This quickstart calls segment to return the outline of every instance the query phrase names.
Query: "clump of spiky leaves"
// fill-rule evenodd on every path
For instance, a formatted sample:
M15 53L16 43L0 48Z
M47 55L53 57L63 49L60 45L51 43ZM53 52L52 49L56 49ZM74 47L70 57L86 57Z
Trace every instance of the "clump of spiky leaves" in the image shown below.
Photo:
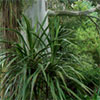
M6 56L2 56L3 58L1 59L3 62L2 68L6 69L3 75L1 91L3 91L2 96L4 100L37 100L52 100L50 99L57 100L66 100L66 99L68 95L77 98L77 100L81 100L81 99L75 92L75 88L79 88L81 92L82 91L90 93L89 88L83 84L81 80L85 77L77 70L73 67L71 65L75 64L75 61L77 64L77 60L74 60L74 62L69 62L73 64L68 64L68 59L72 58L75 59L75 56L69 53L67 49L67 46L70 42L67 41L65 35L63 37L60 32L61 28L58 20L55 19L51 22L53 22L52 27L52 29L47 34L48 27L45 29L43 29L43 24L45 21L41 24L38 24L40 28L37 30L34 25L34 28L32 28L30 23L28 19L24 16L22 22L23 24L20 25L22 32L11 29L7 29L13 31L17 34L18 38L18 42L12 43L12 48L11 48L5 52ZM73 83L73 87L69 85Z

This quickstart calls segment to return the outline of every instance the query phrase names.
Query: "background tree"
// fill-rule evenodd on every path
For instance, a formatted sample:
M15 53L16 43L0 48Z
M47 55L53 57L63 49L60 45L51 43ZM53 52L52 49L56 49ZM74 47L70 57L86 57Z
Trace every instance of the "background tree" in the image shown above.
M17 19L19 19L20 20L22 12L22 1L20 0L4 0L1 2L2 8L1 6L2 10L2 15L3 23L3 27L11 29L18 29L18 24ZM4 36L6 40L11 41L17 41L17 37L15 33L7 30L4 30ZM5 47L8 48L10 48L12 46L8 43L6 43Z

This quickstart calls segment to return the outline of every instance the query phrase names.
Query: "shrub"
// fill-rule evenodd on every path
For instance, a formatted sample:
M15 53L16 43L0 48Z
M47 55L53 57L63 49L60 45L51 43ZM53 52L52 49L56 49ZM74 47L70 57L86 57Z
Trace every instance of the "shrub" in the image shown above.
M50 25L52 25L52 29L48 34L47 36L46 31L49 28L43 29L43 25L39 24L41 28L37 31L36 30L35 26L33 30L28 19L24 16L22 22L21 29L27 37L23 37L22 33L18 31L11 29L7 29L15 32L18 36L18 42L12 43L12 48L8 49L10 50L5 50L6 58L5 56L1 59L3 62L2 68L5 68L6 70L3 75L3 77L1 85L2 86L1 90L4 91L3 98L6 100L28 100L26 99L33 100L33 99L40 100L49 99L49 100L53 99L54 100L66 100L68 96L72 96L72 98L76 97L78 100L82 100L81 99L76 93L77 88L83 93L91 93L91 90L80 80L85 80L84 76L82 75L80 71L73 67L73 64L77 66L78 61L74 59L76 59L74 55L70 53L67 49L67 44L69 44L69 43L66 39L65 35L60 35L61 33L61 28L59 22L54 19ZM43 41L43 37L46 37L45 41Z

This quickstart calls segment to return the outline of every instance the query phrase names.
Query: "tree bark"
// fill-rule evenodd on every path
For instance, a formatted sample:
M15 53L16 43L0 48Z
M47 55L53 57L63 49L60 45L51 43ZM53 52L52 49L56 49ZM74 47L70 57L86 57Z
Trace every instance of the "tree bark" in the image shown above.
M10 1L6 0L8 1L4 0L2 2L2 6L3 20L3 27L5 28L14 29L18 29L18 26L17 19L20 19L21 15L20 17L21 13L21 1L19 0ZM4 30L4 38L8 41L14 41L12 42L17 41L17 35L13 32L6 30ZM11 48L11 44L10 43L6 43L5 46L6 49Z
M32 23L32 26L33 28L36 23L37 20L41 25L42 23L44 20L44 19L47 15L47 0L39 0L35 1L33 0L33 1L32 5L25 9L25 15L29 17L30 18ZM48 18L47 18L44 24L43 28L45 29L48 25ZM37 28L39 28L38 25Z
M36 30L36 32L40 29L40 25L39 24L38 25L37 22L41 24L43 29L45 30L47 28L48 24L48 17L46 17L47 15L47 0L37 0L35 1L33 0L32 5L31 5L27 8L25 10L25 15L30 19L32 24L32 28L34 28L35 25L36 27L36 23L37 24ZM42 39L47 45L48 43L46 39L46 36L43 36ZM26 37L25 33L22 33L25 40L26 42L27 40L27 35ZM42 28L39 34L40 36L43 31ZM46 34L48 34L49 30L48 28L46 31ZM44 25L43 23L44 21Z

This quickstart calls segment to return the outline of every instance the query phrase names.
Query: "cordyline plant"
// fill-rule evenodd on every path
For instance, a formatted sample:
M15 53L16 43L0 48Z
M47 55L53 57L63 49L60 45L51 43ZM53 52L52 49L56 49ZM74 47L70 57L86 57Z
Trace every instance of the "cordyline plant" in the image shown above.
M52 30L46 34L47 31L49 26L45 29L43 29L43 25L45 21L41 24L38 23L39 27L41 27L37 30L34 25L34 28L32 28L30 23L28 19L24 16L22 22L24 24L20 24L20 27L22 31L18 31L13 29L6 29L12 31L17 34L18 40L17 42L13 42L13 43L10 42L12 46L13 47L9 49L0 54L1 62L0 62L2 71L4 68L5 70L2 75L3 76L1 80L0 86L3 100L54 100L65 100L69 96L75 97L78 99L76 100L81 100L81 99L69 85L71 83L75 84L75 88L81 87L81 89L79 90L90 93L90 89L86 86L83 84L81 80L85 77L78 71L67 63L68 59L68 57L72 55L68 52L67 47L68 43L69 43L66 39L65 35L60 35L61 33L60 32L61 28L59 22L54 19L52 26ZM26 37L23 37L22 32L24 33ZM8 41L3 41L6 42Z

